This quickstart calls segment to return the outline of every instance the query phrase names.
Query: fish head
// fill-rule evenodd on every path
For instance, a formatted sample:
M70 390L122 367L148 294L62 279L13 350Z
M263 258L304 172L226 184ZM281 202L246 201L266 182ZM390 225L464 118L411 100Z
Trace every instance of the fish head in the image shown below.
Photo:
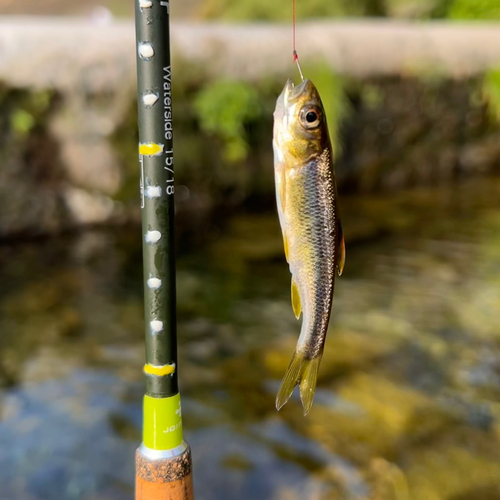
M299 163L306 163L312 158L321 154L330 143L326 120L326 116L320 96L314 84L308 78L296 87L289 78L277 101L274 116L274 135L273 140L276 159L281 163L292 165Z

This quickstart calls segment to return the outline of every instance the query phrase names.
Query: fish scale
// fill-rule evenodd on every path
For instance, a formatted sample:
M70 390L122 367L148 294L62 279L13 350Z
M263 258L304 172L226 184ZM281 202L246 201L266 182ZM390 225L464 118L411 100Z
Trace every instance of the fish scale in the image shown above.
M298 235L294 238L294 243L290 243L290 257L292 261L303 262L295 271L291 266L292 274L299 287L301 300L304 296L304 309L311 312L306 323L305 313L299 343L299 347L304 349L310 357L318 356L322 350L330 313L335 279L335 267L334 262L336 233L335 226L335 208L332 202L334 192L331 167L328 163L328 154L323 154L317 162L313 161L303 169L305 175L304 192L304 205L297 204L299 222L296 228L288 228L287 232ZM301 248L308 248L307 255L301 252ZM289 214L292 219L296 214ZM298 255L294 256L296 248ZM314 288L309 285L315 283Z

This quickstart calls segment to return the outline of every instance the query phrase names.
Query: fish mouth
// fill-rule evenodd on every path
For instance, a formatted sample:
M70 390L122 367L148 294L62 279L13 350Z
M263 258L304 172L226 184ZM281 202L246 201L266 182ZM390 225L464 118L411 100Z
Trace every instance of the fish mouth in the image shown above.
M297 86L294 85L291 79L288 79L282 92L283 102L284 106L294 102L296 100L312 85L311 80L307 79L302 82Z
M274 114L275 121L279 122L285 119L291 108L300 97L305 93L310 93L314 87L311 81L307 79L296 86L293 83L291 79L288 79L279 97L278 97Z

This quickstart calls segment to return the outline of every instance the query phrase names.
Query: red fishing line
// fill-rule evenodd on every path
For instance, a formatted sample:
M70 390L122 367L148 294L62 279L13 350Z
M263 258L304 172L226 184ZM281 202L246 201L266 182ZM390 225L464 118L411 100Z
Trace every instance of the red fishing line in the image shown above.
M295 4L296 0L292 0L293 18L292 24L293 42L293 57L294 63L298 58L298 57L296 49L296 6Z
M297 65L302 81L304 81L304 79L300 65L296 48L296 0L292 0L292 9L293 13L292 26L293 50L293 60Z

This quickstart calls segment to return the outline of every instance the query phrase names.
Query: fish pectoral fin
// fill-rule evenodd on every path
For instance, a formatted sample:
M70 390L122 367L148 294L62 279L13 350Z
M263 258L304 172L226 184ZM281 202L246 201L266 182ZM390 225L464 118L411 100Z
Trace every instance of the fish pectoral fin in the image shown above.
M279 194L281 209L283 213L285 213L286 205L286 176L284 172L284 170L281 175L279 177Z
M301 305L300 297L298 289L296 283L292 276L291 287L291 297L292 307L296 318L299 319L302 310Z
M285 255L287 262L289 262L289 251L288 240L285 231L283 220L282 220L285 216L286 189L286 177L284 172L277 172L275 177L277 188L277 204L278 210L280 217L280 223L282 231L284 245L284 249Z
M279 411L290 398L296 385L300 383L300 396L304 411L304 416L306 416L310 410L313 403L319 368L321 359L321 355L311 359L306 357L303 353L296 351L293 356L285 374L276 398L276 407Z
M339 254L337 264L337 271L339 276L341 276L344 268L346 256L345 243L342 226L342 225L339 219L338 226L338 231L337 246Z

